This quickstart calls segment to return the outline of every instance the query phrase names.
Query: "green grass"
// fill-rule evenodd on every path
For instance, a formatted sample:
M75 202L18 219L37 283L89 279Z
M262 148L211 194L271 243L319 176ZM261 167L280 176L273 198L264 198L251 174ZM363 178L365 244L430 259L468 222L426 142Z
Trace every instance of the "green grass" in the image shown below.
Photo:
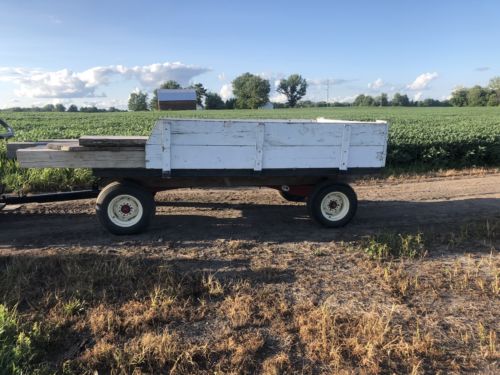
M148 135L156 119L161 117L224 118L257 118L308 119L322 117L351 120L387 120L391 123L390 132L387 165L390 169L426 171L443 168L462 168L500 165L500 108L381 108L360 107L356 108L316 108L264 110L181 111L132 113L42 113L32 112L24 113L0 112L0 117L10 123L16 131L16 140L39 140L55 138L77 138L83 135ZM16 164L5 160L5 146L0 144L0 181L14 190L43 190L66 189L73 186L82 186L90 184L91 176L88 171L59 170L55 171L38 170L32 171L21 171Z
M10 310L2 304L0 304L0 374L41 374L46 373L42 362L43 354L44 354L42 349L44 344L47 339L42 333L39 325L35 323L27 329L21 325L20 321L15 309ZM36 369L31 365L36 362Z

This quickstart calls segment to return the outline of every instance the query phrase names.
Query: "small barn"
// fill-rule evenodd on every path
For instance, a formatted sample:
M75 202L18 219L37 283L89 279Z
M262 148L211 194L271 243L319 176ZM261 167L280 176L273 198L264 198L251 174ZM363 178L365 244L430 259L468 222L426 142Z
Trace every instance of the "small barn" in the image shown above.
M158 106L159 110L197 110L197 100L196 91L193 89L159 89L157 92L158 102Z

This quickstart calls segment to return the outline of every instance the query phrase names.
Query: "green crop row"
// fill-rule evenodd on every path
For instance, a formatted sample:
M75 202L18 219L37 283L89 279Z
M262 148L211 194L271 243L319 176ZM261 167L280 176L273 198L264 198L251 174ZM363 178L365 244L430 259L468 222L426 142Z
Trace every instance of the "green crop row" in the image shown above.
M500 108L435 108L359 107L357 108L316 108L256 110L198 111L96 113L48 113L32 112L24 113L0 112L0 117L10 123L16 131L16 140L38 140L64 138L77 138L83 135L148 135L156 119L160 117L222 118L226 119L237 118L306 119L321 117L351 120L388 120L390 125L387 166L391 168L428 170L443 168L462 168L478 166L500 166ZM89 171L74 170L20 170L16 164L5 159L5 145L0 145L0 181L14 190L47 190L60 189L89 184L91 177Z

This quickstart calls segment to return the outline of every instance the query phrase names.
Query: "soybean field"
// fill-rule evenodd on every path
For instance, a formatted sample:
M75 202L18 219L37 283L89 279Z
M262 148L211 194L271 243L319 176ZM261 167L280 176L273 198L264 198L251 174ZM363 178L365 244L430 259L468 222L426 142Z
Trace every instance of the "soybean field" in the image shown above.
M390 122L390 128L387 167L389 171L426 171L440 169L500 166L500 108L430 108L386 107L379 108L367 107L315 108L260 110L165 111L139 112L83 113L0 112L0 116L14 127L16 134L15 141L67 138L77 138L83 135L148 135L156 119L161 117L184 118L209 118L240 119L244 118L309 119L321 117L350 120L386 120ZM20 170L15 162L7 161L5 157L5 144L0 144L0 164L1 182L12 190L35 191L68 189L72 187L88 185L92 181L91 172L84 170Z

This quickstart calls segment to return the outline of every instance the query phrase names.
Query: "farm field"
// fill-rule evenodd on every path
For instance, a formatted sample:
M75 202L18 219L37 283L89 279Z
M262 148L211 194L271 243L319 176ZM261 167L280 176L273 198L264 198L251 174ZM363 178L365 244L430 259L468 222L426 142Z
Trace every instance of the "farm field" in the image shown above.
M0 213L0 359L0 368L10 368L14 374L211 374L215 373L234 374L435 374L466 373L497 374L500 369L500 253L500 173L486 173L481 175L362 181L355 186L360 202L357 216L349 226L335 231L319 227L308 218L304 205L286 202L272 189L177 190L157 194L158 212L150 231L136 236L114 237L101 228L94 215L94 201L29 205Z
M16 140L38 140L54 138L76 138L82 135L148 135L156 119L160 117L233 118L301 118L308 119L322 117L352 120L372 120L379 119L388 120L391 124L389 140L388 161L388 174L397 171L423 171L452 168L495 167L500 166L500 108L397 108L393 107L377 108L360 107L356 108L320 108L261 110L152 112L134 113L99 113L95 114L77 113L24 113L0 112L0 116L12 125L16 131ZM67 189L72 187L89 185L91 178L89 171L81 170L39 170L23 171L18 169L16 164L5 160L5 149L3 144L0 150L0 169L2 182L13 190L36 191Z
M310 118L323 117L362 120L384 119L391 122L388 167L382 178L357 181L354 186L359 198L358 214L347 227L327 230L310 220L304 204L287 202L271 189L184 189L157 193L157 215L148 231L137 236L114 237L104 230L95 218L94 200L9 207L0 212L0 372L11 374L221 374L397 374L500 373L500 155L500 110L496 108L319 108L311 109L260 111L219 111L128 113L0 113L17 130L17 140L36 140L96 134L147 135L158 116L245 118ZM0 159L1 181L16 191L65 190L89 184L93 179L88 170L20 170L14 162L6 160L4 147Z

